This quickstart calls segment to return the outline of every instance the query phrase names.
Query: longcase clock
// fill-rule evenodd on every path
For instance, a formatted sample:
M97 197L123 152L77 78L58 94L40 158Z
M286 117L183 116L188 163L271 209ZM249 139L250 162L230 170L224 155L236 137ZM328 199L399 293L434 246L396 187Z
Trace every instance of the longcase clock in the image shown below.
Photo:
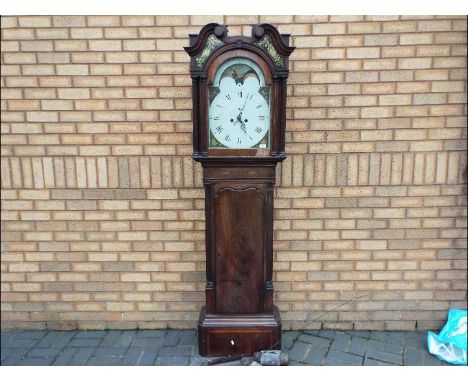
M285 130L286 82L288 75L288 58L294 49L289 44L289 34L281 34L271 24L258 24L252 27L251 38L241 36L229 37L227 26L211 23L202 28L199 34L190 35L190 46L185 48L191 59L190 70L193 87L193 159L202 163L205 193L206 239L206 305L202 308L198 325L199 351L203 356L230 356L249 355L258 350L281 348L281 321L278 309L273 303L272 266L273 220L273 196L276 164L285 159Z

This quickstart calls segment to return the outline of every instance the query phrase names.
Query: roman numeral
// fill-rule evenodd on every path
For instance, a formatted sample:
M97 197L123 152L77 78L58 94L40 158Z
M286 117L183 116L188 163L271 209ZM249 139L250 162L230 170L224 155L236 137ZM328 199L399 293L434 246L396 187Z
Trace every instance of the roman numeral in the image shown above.
M216 104L217 107L222 108L224 107L218 104Z
M258 126L255 130L257 133L261 133L262 129L259 127Z
M227 141L231 141L230 140L229 134L225 136L225 140Z
M218 116L214 117L213 116L213 120L218 120L221 118Z
M221 126L217 126L216 129L218 132L222 132L223 130L222 126L220 125Z
M259 120L264 120L265 118L265 116L263 115L258 116L259 118Z
M260 104L255 107L258 109L262 107L262 104Z
M229 94L227 94L226 97L228 100L231 100L231 98Z
M240 138L238 136L237 144L241 144L242 142Z

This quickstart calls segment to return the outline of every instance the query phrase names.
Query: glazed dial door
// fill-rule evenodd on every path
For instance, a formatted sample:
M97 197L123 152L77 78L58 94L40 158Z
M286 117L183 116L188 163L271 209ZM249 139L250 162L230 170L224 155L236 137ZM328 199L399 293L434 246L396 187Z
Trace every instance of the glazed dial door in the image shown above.
M219 69L215 76L214 85L210 89L211 100L209 107L209 121L210 147L233 148L269 148L270 111L269 102L269 87L265 85L263 73L255 63L247 59L241 58L236 58L226 61Z

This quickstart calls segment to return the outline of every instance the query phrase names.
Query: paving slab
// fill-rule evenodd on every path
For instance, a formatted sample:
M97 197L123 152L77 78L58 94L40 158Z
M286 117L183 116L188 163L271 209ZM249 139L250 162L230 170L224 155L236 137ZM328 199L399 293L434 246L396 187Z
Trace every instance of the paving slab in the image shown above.
M194 330L186 330L182 332L181 335L179 342L180 345L194 345L198 343L198 339L197 332Z
M124 357L90 357L87 363L87 366L114 366L121 365L123 358Z
M364 362L364 366L399 366L394 364L393 364L382 361L380 361L368 358L365 358Z
M21 361L28 351L30 351L30 348L20 348L17 347L13 348L8 348L11 349L10 354L1 362L2 366L12 366L19 365ZM3 347L2 349L2 354L3 352Z
M137 365L144 366L150 366L155 364L156 358L158 354L158 349L144 349L138 361Z
M2 347L8 345L9 341L14 337L15 333L16 332L10 331L8 332L2 332L0 333L1 345Z
M197 330L186 330L169 329L165 330L123 330L85 331L81 330L65 331L1 331L1 365L161 365L205 365L214 358L206 358L198 355ZM302 331L282 331L282 349L289 354L289 365L356 365L382 366L397 365L439 366L449 364L439 360L427 351L427 332L359 331L306 330Z
M5 348L2 344L1 354L0 352L1 357L0 358L2 362L12 354L14 350L13 348Z
M307 343L315 347L321 347L328 348L333 340L327 338L315 336L316 335L302 334L301 334L298 339L299 341Z
M49 332L38 342L36 346L40 348L42 348L51 347L53 343L59 339L62 333L57 331L52 331L54 332Z
M405 332L389 332L387 336L388 342L391 343L395 344L404 345L406 340L406 336Z
M200 356L193 356L195 357L191 357L189 363L190 366L202 366L207 364L207 362L205 358Z
M15 335L15 340L39 340L46 336L48 332L44 331L20 331L22 332L17 332Z
M9 345L8 343L8 347L13 348L19 348L17 349L24 348L31 348L35 346L39 341L39 339L23 339L15 338L15 337L11 339Z
M352 338L349 334L343 333L337 332L339 333L336 333L331 345L331 349L341 350L345 352L347 351L350 344Z
M156 365L163 366L186 366L190 364L190 358L188 357L159 357L156 361Z
M127 348L115 347L101 347L103 346L96 348L95 352L93 354L94 357L124 357L126 354L128 350Z
M301 342L300 343L299 341L294 343L289 352L289 359L293 361L302 362L303 362L309 351L312 345Z
M138 338L164 338L166 335L167 330L156 330L144 329L146 330L141 330L135 331L135 337Z
M346 351L352 354L354 354L362 356L366 353L369 341L366 337L351 336L351 339L348 347Z
M165 341L164 342L164 338L156 337L152 337L148 338L136 338L131 342L131 346L139 347L154 348L158 348L164 345Z
M78 347L82 348L89 347L98 347L102 340L101 338L78 338L76 337L72 339L68 345L68 346L73 347Z
M51 366L56 358L23 358L18 365L19 366Z
M164 339L164 345L167 346L176 346L180 340L181 332L180 330L167 330Z
M63 350L62 350L58 356L51 365L55 366L64 366L69 365L72 359L78 350L78 348L67 348Z
M370 334L369 338L379 341L383 342L387 342L388 340L388 332L386 331L371 331Z
M372 339L368 341L367 351L374 351L374 350L391 353L399 355L402 355L404 347L401 345L391 343L387 342L384 342L373 340Z
M143 348L129 348L124 358L123 359L121 364L125 366L133 366L138 364L138 362L141 357L144 350Z
M107 331L78 331L75 336L75 339L101 339L109 332Z
M89 359L92 355L94 353L95 349L94 347L90 347L86 348L77 348L76 352L73 356L69 363L69 365L79 366L83 366L86 365Z
M118 338L117 338L112 346L117 347L127 347L131 345L135 338L135 333L122 332Z
M71 341L75 336L77 333L77 331L73 331L69 332L59 332L59 335L53 342L50 346L53 347L63 348L69 345ZM39 347L39 342L38 345Z
M56 348L47 348L38 347L31 349L26 355L26 357L31 358L54 358L54 359L59 355L60 351L60 349Z
M427 333L415 332L408 332L405 336L405 341L404 346L406 347L418 349L426 349L427 347Z
M281 337L281 345L283 350L289 350L293 344L294 340L299 337L300 333L296 331L283 331Z
M319 366L323 365L324 362L329 349L326 347L312 347L306 355L306 356L303 361L305 365Z
M377 348L369 348L369 346L366 352L366 358L370 358L376 360L391 363L397 365L401 365L403 364L403 360L402 355L392 353L376 349Z
M159 351L158 355L162 357L188 357L192 355L193 349L193 345L181 345L177 346L165 346L160 348Z
M363 364L363 357L340 351L333 349L331 349L328 353L325 360L324 365L327 366L358 366Z
M120 336L121 336L122 332L123 331L117 330L113 330L111 331L107 331L100 345L103 347L110 347L114 345L117 341Z
M319 332L318 330L317 336L330 339L334 339L335 337L336 332L331 330L320 330Z
M371 334L371 332L369 331L361 331L353 330L344 332L354 337L369 338Z

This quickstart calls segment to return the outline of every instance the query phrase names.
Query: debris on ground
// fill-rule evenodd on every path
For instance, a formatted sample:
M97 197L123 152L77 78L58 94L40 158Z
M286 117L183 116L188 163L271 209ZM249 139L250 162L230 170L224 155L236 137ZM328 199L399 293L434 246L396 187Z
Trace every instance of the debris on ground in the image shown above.
M446 324L438 335L432 332L428 332L427 343L428 341L428 351L439 359L457 365L467 365L467 310L462 310L450 309L448 315L448 319Z

